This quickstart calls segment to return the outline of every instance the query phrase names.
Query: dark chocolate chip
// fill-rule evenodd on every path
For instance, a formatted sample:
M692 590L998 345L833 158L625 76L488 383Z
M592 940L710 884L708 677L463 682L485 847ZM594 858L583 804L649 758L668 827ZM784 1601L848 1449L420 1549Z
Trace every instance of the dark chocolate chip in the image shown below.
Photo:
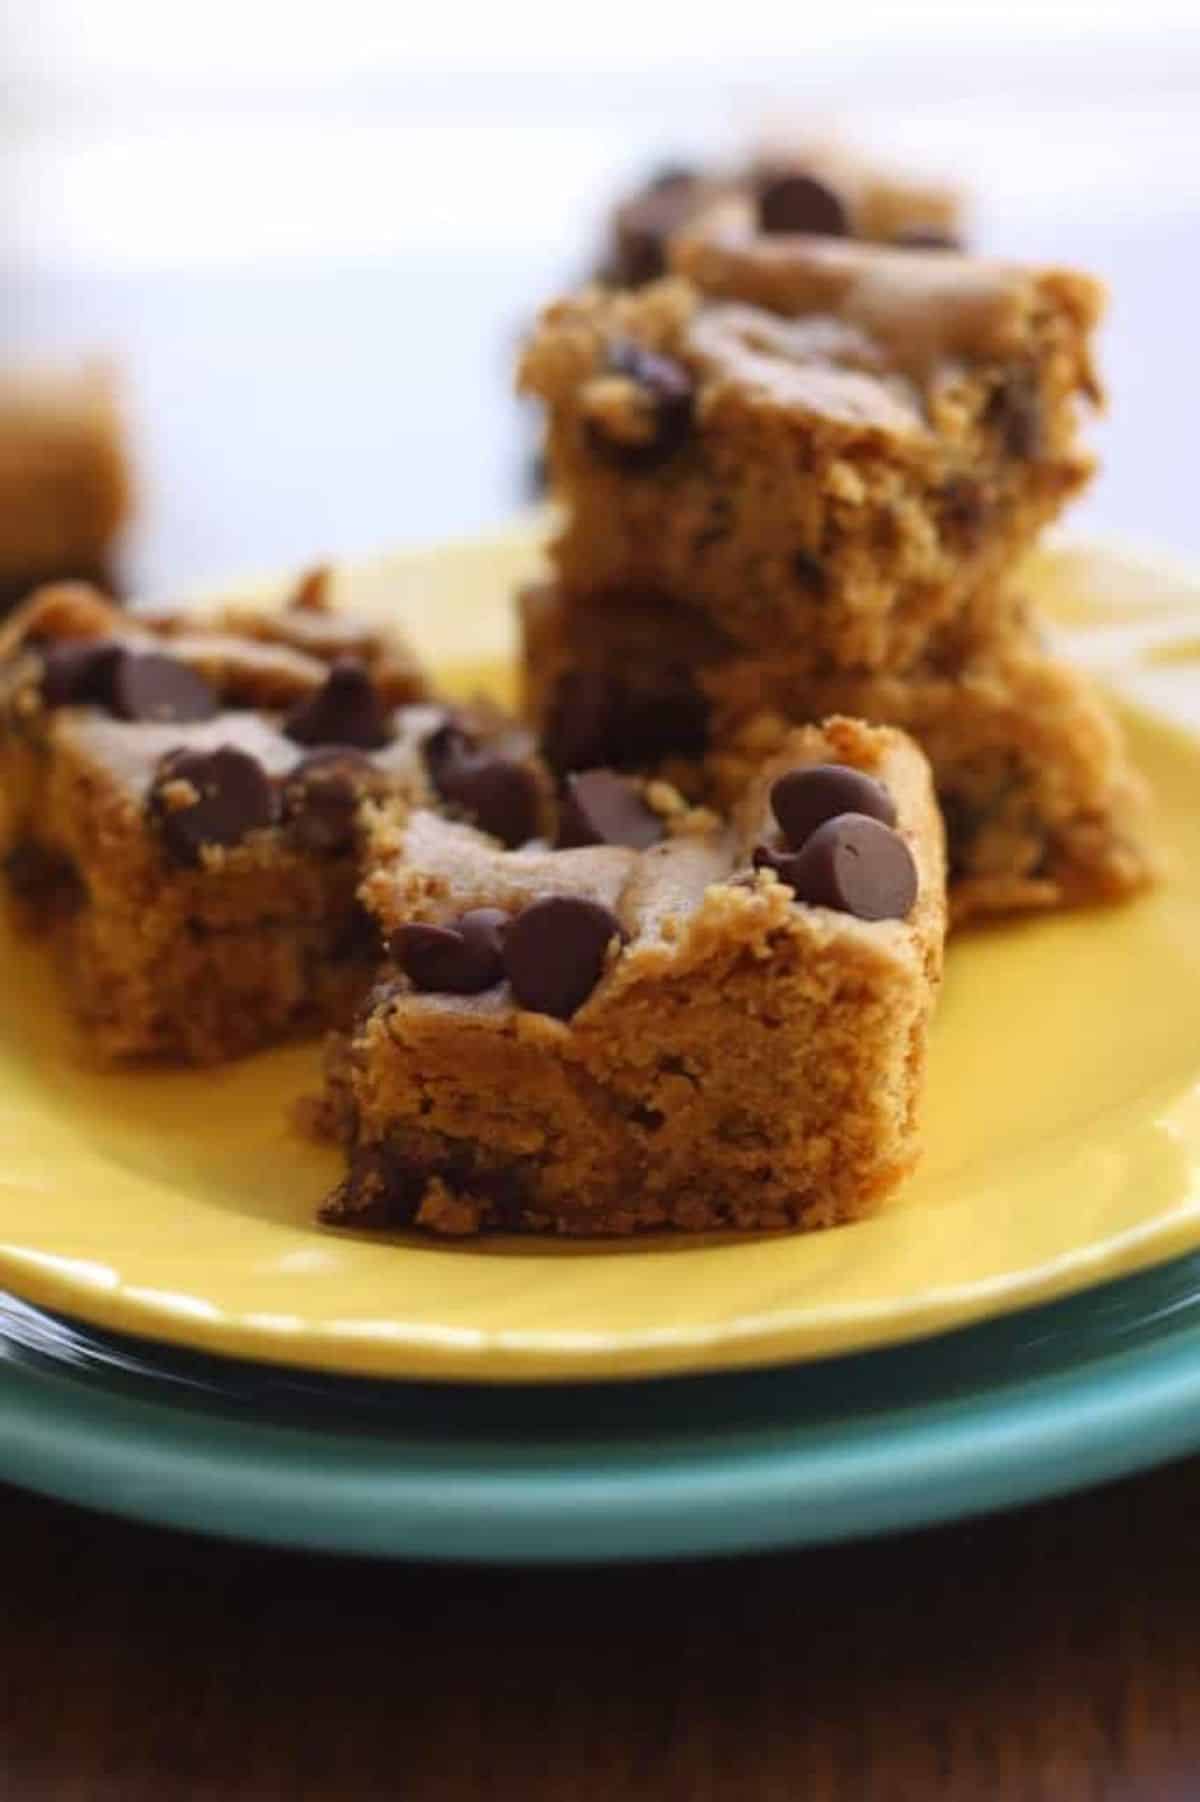
M44 649L41 694L44 705L49 708L90 703L107 705L111 697L113 673L122 648L111 640L77 640L56 643Z
M595 769L567 777L562 805L558 841L559 848L599 845L623 846L642 851L663 838L663 823L629 781L607 769Z
M1042 420L1040 403L1034 379L1029 372L1018 371L1008 377L992 394L985 409L985 421L999 433L1006 454L1014 459L1027 460L1039 454L1042 438Z
M519 846L537 835L540 826L541 796L538 782L530 766L479 747L459 725L448 720L432 734L422 747L430 777L441 798L460 810L480 829L499 839L508 848Z
M569 1019L593 991L603 971L610 942L625 938L620 923L609 907L580 896L557 895L535 901L512 920L504 937L504 966L519 1006L563 1020Z
M326 746L307 755L290 771L283 788L283 816L297 845L318 854L343 852L353 846L358 806L372 779L373 767L367 754L351 746Z
M671 457L689 437L693 420L694 385L689 371L672 358L653 352L630 340L620 339L610 343L607 360L608 371L633 381L642 394L649 415L650 429L647 437L634 442L611 437L597 421L591 424L589 438L595 453L627 472L643 472L654 468Z
M220 711L217 696L205 680L186 665L167 655L125 649L114 661L109 680L109 704L116 717L131 722L176 724L200 722L214 717Z
M158 765L148 799L148 808L170 856L182 864L197 864L203 846L231 847L242 841L250 832L273 825L277 812L275 792L263 768L254 757L228 744L209 751L181 749L167 754ZM174 785L187 785L183 793Z
M790 770L775 780L770 791L770 804L788 846L794 851L800 850L816 829L827 821L845 814L866 815L890 827L896 824L896 808L891 795L883 784L853 767L836 764L821 764Z
M918 887L916 866L908 846L895 830L868 816L850 813L826 821L809 838L801 851L783 856L762 845L754 853L755 867L771 867L793 891L800 902L828 907L869 921L907 917L915 901Z
M822 597L827 590L827 575L824 567L817 557L805 550L800 550L793 553L792 562L793 573L797 581L814 597Z
M804 233L840 237L851 236L850 218L845 204L834 190L810 175L794 171L768 174L760 181L757 198L759 229L766 234Z
M336 659L321 687L295 705L285 719L283 730L290 739L301 744L347 746L367 750L378 749L389 743L393 735L389 715L365 666L358 659L343 656Z
M662 170L620 208L615 223L615 255L606 277L618 287L640 287L664 274L667 266L667 247L670 239L686 222L695 205L696 179L691 171L673 166Z
M392 936L391 949L398 963L418 990L468 995L479 993L500 983L504 975L502 943L509 916L498 909L482 908L468 911L450 926L416 922L406 923Z
M954 477L945 483L939 495L941 517L943 528L963 539L970 548L977 542L986 518L987 504L984 493L979 484L968 477Z
M899 247L908 249L957 252L963 249L962 241L949 232L930 227L915 227L898 233L893 242Z

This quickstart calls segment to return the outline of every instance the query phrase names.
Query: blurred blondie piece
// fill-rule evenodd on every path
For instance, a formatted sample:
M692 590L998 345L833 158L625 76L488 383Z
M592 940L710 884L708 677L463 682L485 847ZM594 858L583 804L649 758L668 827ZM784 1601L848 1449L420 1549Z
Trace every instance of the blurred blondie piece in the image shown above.
M75 373L34 370L0 372L0 610L11 608L40 583L63 578L88 579L109 592L119 586L117 555L119 540L132 510L132 484L123 426L113 376L103 367L91 366Z
M1101 290L1085 275L806 236L761 234L736 200L710 212L672 253L684 274L626 294L593 288L548 307L523 357L518 380L546 409L548 456L566 518L552 548L557 573L581 606L601 613L609 595L637 591L687 604L742 647L851 668L904 668L943 626L974 614L991 626L1008 593L999 578L1090 475L1093 461L1077 437L1081 405L1100 398L1090 353Z

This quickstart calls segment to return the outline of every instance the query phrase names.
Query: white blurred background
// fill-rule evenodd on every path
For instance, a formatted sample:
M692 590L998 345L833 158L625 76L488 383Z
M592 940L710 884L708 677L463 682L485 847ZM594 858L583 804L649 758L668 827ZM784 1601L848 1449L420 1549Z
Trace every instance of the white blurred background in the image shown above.
M0 45L0 354L113 350L128 369L146 497L134 563L138 586L159 591L265 566L479 528L519 506L529 445L508 389L513 340L535 304L586 266L599 217L615 188L657 161L731 147L769 121L839 125L847 135L962 180L975 192L975 241L988 251L1077 262L1106 276L1115 296L1106 346L1114 413L1101 433L1107 468L1076 523L1200 553L1192 422L1199 402L1194 327L1200 272L1200 9L1194 0L1036 4L1032 0L830 4L657 5L416 4L414 0L209 0L200 8L158 0L6 0Z

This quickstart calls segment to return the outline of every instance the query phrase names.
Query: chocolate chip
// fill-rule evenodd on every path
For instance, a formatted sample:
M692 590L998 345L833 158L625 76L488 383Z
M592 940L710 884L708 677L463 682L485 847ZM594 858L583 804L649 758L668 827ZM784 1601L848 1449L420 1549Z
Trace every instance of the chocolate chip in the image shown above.
M114 714L122 720L145 723L194 723L213 718L219 711L218 699L207 682L185 664L160 653L122 650L113 664L109 681L109 703Z
M770 793L770 804L788 845L794 851L801 849L815 830L829 820L845 814L866 815L888 826L896 825L896 808L891 795L884 785L861 771L846 765L822 764L788 771L773 783Z
M817 557L805 550L800 550L793 553L792 562L793 574L802 587L815 597L823 596L827 588L827 575L824 567Z
M630 782L608 769L595 769L567 777L562 806L558 842L560 849L594 845L613 845L642 850L660 841L663 836L663 823Z
M988 511L986 498L980 485L968 477L954 477L945 483L939 494L940 513L943 530L955 535L970 549L977 544Z
M423 750L430 777L441 798L464 813L478 828L492 835L511 849L536 836L540 825L541 794L534 772L525 764L477 746L472 739L455 721L447 721L426 740Z
M107 705L111 696L113 672L122 648L111 640L79 640L57 643L44 649L41 683L41 694L44 705L49 708L90 703Z
M755 867L771 867L802 903L825 906L870 921L908 916L919 889L915 863L906 842L891 828L868 816L850 813L826 821L810 836L801 851L783 856L762 845L754 853Z
M228 744L209 751L182 749L167 754L158 764L147 805L171 857L183 864L198 864L203 846L232 846L241 842L250 832L270 826L276 819L276 797L265 771L254 757Z
M664 274L667 266L667 247L670 239L686 222L695 205L696 179L692 171L671 165L659 171L644 187L620 208L615 221L615 256L606 277L616 285L624 287L642 287Z
M283 730L294 742L309 745L349 746L366 750L377 749L389 743L393 735L389 715L365 666L358 659L344 656L336 659L321 687L293 707L284 721Z
M1041 407L1034 379L1028 371L1017 371L1010 375L990 396L984 415L986 423L999 433L1006 455L1018 460L1027 460L1037 455L1041 449L1042 431Z
M766 175L760 182L757 196L759 229L766 234L802 233L844 237L851 235L850 218L846 207L835 191L812 176L797 172L780 172Z
M949 232L929 227L914 227L897 234L893 242L899 247L918 250L960 252L963 248L962 241Z
M451 926L414 922L405 924L393 936L390 947L398 963L418 990L468 995L480 993L502 981L504 973L502 943L510 917L499 909L483 908L468 911Z
M302 849L320 854L341 852L353 846L358 807L376 772L367 754L350 746L327 746L305 756L288 775L283 790L283 817L290 827L293 839Z
M569 1019L593 991L604 969L608 948L614 938L625 939L620 923L608 907L582 896L549 896L533 902L511 921L504 938L504 964L515 998L521 1007L563 1020Z
M621 469L634 473L651 470L670 458L686 440L691 431L694 402L694 383L687 369L670 357L653 352L630 340L613 340L608 349L607 366L609 373L625 377L638 387L649 417L650 427L647 438L632 441L611 437L599 422L592 421L588 435L594 452Z

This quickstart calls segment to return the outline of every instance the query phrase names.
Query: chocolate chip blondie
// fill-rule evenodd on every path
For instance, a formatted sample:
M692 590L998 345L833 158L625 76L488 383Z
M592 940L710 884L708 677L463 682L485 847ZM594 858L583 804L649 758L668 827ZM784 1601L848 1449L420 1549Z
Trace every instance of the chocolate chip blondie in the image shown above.
M625 289L642 286L667 272L671 243L717 200L739 195L754 207L760 229L767 233L794 232L861 239L929 249L960 249L963 240L964 208L961 192L949 184L882 163L831 139L800 141L776 138L726 168L674 162L661 167L619 201L610 218L607 244L597 266L597 280Z
M1129 762L1118 723L1090 679L1049 654L1016 596L996 611L1011 623L999 632L945 633L918 663L901 672L846 670L742 651L686 606L648 605L636 596L612 597L601 614L575 607L559 586L533 584L519 595L524 706L559 771L599 761L632 766L654 752L679 786L700 797L735 795L792 724L838 712L905 729L929 756L946 825L952 918L1116 899L1147 884L1157 867L1147 844L1145 787Z
M838 719L787 735L736 806L720 815L691 807L664 783L590 770L569 784L555 845L510 850L427 807L386 806L376 811L362 892L393 960L329 1067L325 1121L346 1147L349 1173L324 1210L328 1222L356 1226L417 1225L451 1235L491 1228L587 1235L669 1226L687 1229L813 1227L853 1218L894 1185L914 1162L927 1024L939 981L945 914L942 832L924 757L901 733Z
M118 583L116 564L119 539L132 511L132 484L123 425L112 375L99 365L77 371L13 370L0 375L0 609L8 611L40 583L59 578L87 578L110 590Z
M707 214L672 253L681 275L626 294L594 288L550 306L522 357L518 384L546 406L548 456L566 517L553 548L557 574L584 607L633 590L685 603L746 649L866 669L903 669L946 624L981 615L988 623L1008 592L1000 578L1040 529L1087 480L1093 461L1077 440L1081 403L1099 400L1089 338L1100 311L1100 289L1087 276L810 236L762 234L738 201Z
M21 911L50 931L70 997L98 1052L109 1057L167 1055L202 1062L234 1056L306 1026L348 1018L375 970L378 944L357 902L359 815L372 796L432 801L515 844L541 831L546 784L525 736L485 709L450 711L436 703L408 647L393 634L325 614L316 578L277 616L236 605L206 616L120 614L81 584L44 589L0 633L0 858Z

